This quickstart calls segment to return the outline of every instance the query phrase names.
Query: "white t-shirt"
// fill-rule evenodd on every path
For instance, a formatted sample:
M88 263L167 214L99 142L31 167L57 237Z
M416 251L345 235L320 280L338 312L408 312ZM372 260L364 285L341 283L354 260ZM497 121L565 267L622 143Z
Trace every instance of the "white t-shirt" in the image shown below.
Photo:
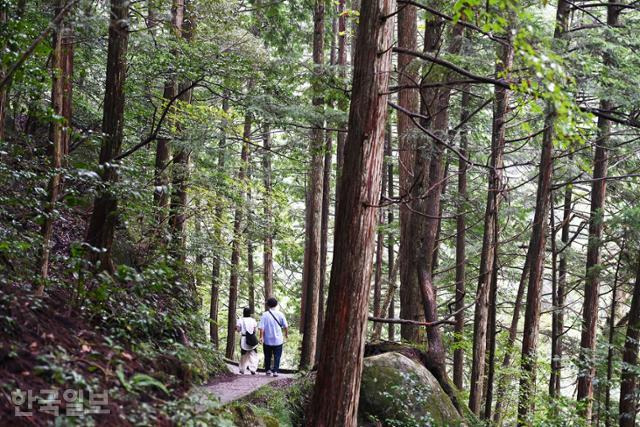
M256 320L251 317L243 317L239 319L237 325L240 330L241 335L241 349L247 351L255 349L258 345L251 347L246 344L246 339L244 335L248 332L249 333L257 333L257 324Z

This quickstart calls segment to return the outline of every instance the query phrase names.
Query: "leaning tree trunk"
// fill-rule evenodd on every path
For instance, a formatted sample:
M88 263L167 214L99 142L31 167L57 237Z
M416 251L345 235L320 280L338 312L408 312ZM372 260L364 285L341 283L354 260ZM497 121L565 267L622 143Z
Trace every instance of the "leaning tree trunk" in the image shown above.
M302 285L304 290L301 317L303 324L303 335L300 368L305 369L311 366L315 358L319 306L318 308L321 265L321 233L323 190L324 148L324 135L322 119L318 119L312 130L310 147L311 157L308 187L306 221L305 231L306 237ZM318 114L322 111L324 104L321 88L318 81L322 74L324 58L324 30L325 0L316 0L314 11L314 27L313 48L314 76L315 82L313 83L314 97L312 103Z
M593 177L590 212L584 297L580 349L581 349L577 390L577 399L584 402L583 414L588 424L591 419L591 414L593 394L593 381L596 369L592 360L596 346L597 324L599 307L600 265L600 252L606 194L606 181L608 162L608 147L611 129L611 122L599 116L598 121L598 137L595 143ZM618 18L621 8L612 5L616 2L610 1L607 10L607 25L611 28L616 28L618 24ZM600 110L605 111L611 111L614 107L610 100L604 99L600 101ZM604 52L604 62L605 68L614 65L614 60L610 53Z
M411 212L407 203L401 203L399 208L400 232L400 244L398 261L400 270L400 318L419 321L423 319L420 304L420 292L414 270L412 266L412 258L415 251L415 240L410 231L410 224ZM413 183L413 172L415 152L415 142L417 129L410 117L404 114L398 114L397 122L399 146L399 194L402 198L408 196ZM418 67L411 63L416 59L409 54L398 54L398 84L402 88L398 93L398 105L406 111L418 111L419 101L419 94L417 88L413 87L418 79ZM413 51L417 50L417 10L414 5L403 4L398 13L398 46ZM406 324L400 324L400 335L402 339L411 342L419 342L421 333L420 328L414 325Z
M628 320L626 336L622 361L622 367L619 406L619 414L620 427L632 427L636 425L635 421L638 401L637 395L638 389L638 357L640 337L640 255L636 272L636 277Z
M360 12L354 68L354 76L349 119L349 131L345 147L345 165L340 189L334 245L334 252L326 316L315 387L309 410L308 426L356 426L366 327L373 252L372 244L378 216L376 206L379 202L384 145L384 127L387 114L387 93L391 63L391 47L395 0L377 0L364 2Z
M125 97L124 87L127 67L126 56L128 43L129 27L128 15L130 2L126 0L111 0L109 33L102 129L103 135L99 160L102 181L108 186L114 186L118 180L117 170L112 160L120 154L123 137L123 128ZM93 210L89 223L86 242L90 247L88 257L91 263L99 270L113 270L113 265L111 259L111 251L117 217L118 201L116 196L111 188L106 188L97 195L93 204Z
M238 297L240 250L242 236L242 230L245 214L245 207L241 197L236 204L233 231L233 239L231 247L231 266L228 309L227 337L225 354L227 358L233 358L235 347L236 309ZM252 116L246 111L245 116L240 164L237 176L237 183L241 186L246 185L246 175L248 166L249 150L249 144L251 136ZM252 87L251 81L248 86Z

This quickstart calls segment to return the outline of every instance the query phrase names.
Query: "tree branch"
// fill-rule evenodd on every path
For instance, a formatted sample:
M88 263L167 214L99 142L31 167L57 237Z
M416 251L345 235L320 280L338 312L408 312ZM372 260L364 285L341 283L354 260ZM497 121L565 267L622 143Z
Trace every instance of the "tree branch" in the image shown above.
M129 156L150 143L156 139L162 125L171 107L175 102L178 99L188 91L195 87L202 79L201 78L194 81L189 85L183 88L181 91L171 98L165 107L161 116L154 130L143 140L128 150L115 157L113 160L116 161L122 160L124 158Z

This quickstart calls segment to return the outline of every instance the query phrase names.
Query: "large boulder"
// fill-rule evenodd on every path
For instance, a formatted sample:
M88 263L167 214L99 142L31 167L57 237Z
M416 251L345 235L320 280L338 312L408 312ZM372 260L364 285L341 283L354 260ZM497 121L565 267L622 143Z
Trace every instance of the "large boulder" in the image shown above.
M389 352L365 358L362 379L359 410L359 416L361 424L368 425L432 427L447 426L465 426L464 420L438 382L428 369L421 364L397 352Z

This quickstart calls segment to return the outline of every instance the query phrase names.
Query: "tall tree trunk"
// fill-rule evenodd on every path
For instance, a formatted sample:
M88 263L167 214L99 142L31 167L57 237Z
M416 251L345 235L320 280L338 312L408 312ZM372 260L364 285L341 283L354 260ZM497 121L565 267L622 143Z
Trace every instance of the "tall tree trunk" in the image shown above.
M511 358L514 351L514 345L517 337L518 327L524 294L530 269L531 255L531 247L529 247L525 257L525 263L522 271L516 296L512 318L508 331L508 335L506 348L500 370L504 371L511 365ZM507 374L503 374L499 379L496 394L496 403L493 415L493 420L494 424L499 424L502 414L502 406L507 387L510 383L511 377Z
M190 174L190 160L191 154L189 149L179 149L173 157L172 180L172 193L170 203L170 212L169 223L172 237L171 240L172 253L175 258L180 264L184 264L186 257L186 227L188 199L188 186Z
M230 283L229 292L228 312L227 337L225 354L227 358L233 358L235 348L236 312L238 297L240 246L242 238L242 227L245 216L245 208L244 203L240 200L236 205L233 230L233 239L232 243ZM246 112L244 121L243 138L241 154L241 160L237 175L237 182L243 187L246 183L246 176L248 167L249 151L249 145L251 137L252 118L250 113ZM251 90L252 86L251 81L248 85L248 94Z
M222 258L220 250L214 250L212 262L211 291L210 316L210 337L212 344L215 349L219 348L218 311L220 298L221 270L221 266ZM222 173L225 169L226 143L226 136L228 121L224 118L221 124L221 137L218 148L218 171ZM215 209L214 220L214 239L217 246L221 246L223 217L224 213L224 207L221 201L218 201ZM229 101L226 93L222 100L222 109L226 117L229 110Z
M560 395L563 346L562 346L564 331L564 310L565 290L567 274L567 257L566 252L570 245L569 235L570 233L570 223L572 208L572 190L571 186L565 186L564 198L563 215L561 231L561 241L563 245L560 255L557 272L557 286L555 290L554 306L552 322L552 344L551 369L552 369L549 388L550 397L555 397ZM569 155L569 162L573 161L573 155ZM552 254L556 252L552 247Z
M388 309L388 318L395 318L395 302L393 294L395 290L395 279L393 273L395 266L394 258L395 254L394 249L395 243L391 226L394 221L394 217L393 206L389 206L387 214L387 224L389 228L387 239L387 249L388 287L387 294L391 293L390 301ZM387 189L389 201L394 199L394 167L392 159L392 141L390 120L388 120L385 142L385 156L387 160ZM388 341L395 341L395 329L393 324L388 324Z
M548 110L547 115L540 161L535 213L531 238L529 243L531 254L529 278L523 335L520 384L518 410L518 426L530 425L530 412L533 412L534 406L537 347L540 322L541 295L544 264L544 258L553 166L553 144L555 111Z
M640 337L640 254L638 257L638 265L636 271L636 277L628 319L627 329L622 360L621 382L619 404L619 417L620 427L632 427L636 425L635 421L638 401L637 395L638 389L638 357Z
M552 104L548 104L546 114L541 153L534 220L530 242L530 267L522 345L521 362L521 370L518 409L518 426L527 425L534 410L538 337L540 324L541 295L544 269L544 260L551 193L551 184L553 172L553 143L556 112ZM560 40L568 29L569 5L566 1L562 0L557 4L554 35L554 40Z
M186 257L186 228L188 197L188 188L190 177L190 172L191 150L189 147L181 147L176 150L176 154L173 156L172 179L172 192L169 211L170 213L169 222L171 233L172 250L174 257L178 260L180 264L184 264ZM182 36L185 41L189 42L192 40L195 26L195 16L194 12L186 7L187 3L186 0L176 0L182 2L183 14L183 27ZM179 101L183 106L192 103L193 89L184 90L190 86L190 82L184 82L179 85L181 95ZM183 132L182 126L178 126L178 132Z
M70 143L72 128L72 114L73 110L72 105L73 81L74 59L74 47L75 41L73 24L71 18L67 18L62 20L61 55L61 60L60 64L61 68L62 92L62 116L64 120L62 128L62 144L61 149L63 157L62 162L64 166L64 157L69 154ZM61 9L68 3L65 1L59 9Z
M398 261L400 270L400 317L409 320L423 320L420 304L420 293L415 272L412 265L412 258L415 251L415 236L411 235L410 226L411 211L406 203L401 203L399 212L400 230L400 244ZM417 129L410 117L404 114L398 114L397 122L399 147L399 195L406 198L410 193L414 178L413 171L415 160L415 144ZM398 86L410 86L400 90L398 94L398 103L401 108L410 111L418 111L419 101L419 94L417 88L412 87L418 80L418 69L415 65L413 56L405 54L398 54ZM403 4L398 13L398 46L413 51L417 50L417 10L415 6L408 4ZM406 324L400 324L400 335L402 339L411 342L419 342L421 333L418 326Z
M375 205L379 203L384 145L384 129L387 113L387 93L391 62L391 47L393 31L395 0L377 0L363 3L360 13L354 68L354 76L349 119L349 131L345 147L345 172L340 188L334 245L334 252L325 324L316 381L309 411L308 426L356 426L367 316L373 252L372 243L378 217Z
M436 291L433 279L433 258L438 232L442 189L445 181L443 159L444 145L435 139L431 141L423 135L419 140L414 162L414 171L416 183L412 194L413 206L410 218L410 232L416 242L416 250L414 254L412 267L418 281L425 322L437 322L437 308ZM448 86L437 90L423 89L421 108L422 114L432 118L430 123L423 123L423 126L430 126L434 135L442 140L448 139L448 113L451 90ZM446 385L445 353L439 326L427 328L428 354L433 367L432 371L441 384ZM425 35L425 51L436 51L441 44L444 20L435 16L426 24ZM460 53L462 26L455 25L452 32L452 40L448 50L452 54ZM444 79L448 79L447 72Z
M41 228L42 242L40 261L40 282L35 292L38 297L43 295L45 285L49 275L50 242L53 232L53 225L55 217L55 208L60 188L62 160L65 152L65 128L69 124L54 120L51 124L50 136L52 145L51 150L51 165L52 175L49 182L47 202L44 211L44 221ZM55 28L53 33L52 72L52 87L51 96L53 113L57 116L66 118L64 114L65 101L65 82L68 78L65 74L64 40L65 24L63 19ZM58 0L55 10L56 16L65 6L66 0ZM0 127L3 127L3 122L0 122Z
M607 381L605 385L605 427L611 427L611 390L613 374L613 367L615 332L615 327L617 312L618 292L619 272L622 261L622 257L625 250L625 239L623 239L620 248L620 252L616 266L612 291L611 311L610 312L609 321L607 361Z
M455 301L455 317L454 336L455 344L453 368L453 381L458 389L463 389L464 355L464 350L462 346L464 339L464 322L466 259L466 217L465 213L467 197L467 162L459 157L458 164L458 195L456 219L456 265L455 282L456 286ZM463 90L460 122L465 124L469 118L470 97L468 85ZM468 141L468 126L464 124L460 134L460 156L466 157Z
M300 368L305 369L311 366L315 358L319 306L318 308L321 265L321 232L323 189L324 150L324 135L322 119L318 119L312 130L310 149L311 158L309 176L305 233L306 235L302 285L304 290L301 317L303 324L303 335ZM324 54L324 42L325 0L316 0L314 11L313 57L315 79L319 79L323 74ZM322 113L324 102L322 95L322 88L317 80L313 84L314 96L312 103L317 113Z
M551 340L551 353L550 366L551 370L549 378L549 399L555 399L559 390L556 386L559 382L557 361L556 361L558 350L558 340L561 331L559 331L556 311L559 309L558 302L558 291L557 256L558 254L556 241L557 231L555 223L555 215L554 196L552 193L550 201L551 202L550 213L550 227L551 265L551 280L552 288L551 292L552 298L552 317ZM552 407L552 411L555 409Z
M125 96L124 88L127 64L126 57L128 43L129 27L128 15L130 2L126 0L111 0L105 90L102 129L103 136L99 160L102 181L107 185L114 185L118 180L117 168L112 164L114 158L120 154L122 145ZM118 201L112 189L107 188L99 193L94 200L93 209L89 224L86 240L91 249L88 257L98 270L113 270L113 265L111 259L111 250L117 217Z
M328 238L331 195L331 175L333 148L332 134L327 131L326 138L326 143L324 159L323 184L322 214L321 229L321 251L320 255L321 261L319 295L318 305L319 309L318 317L317 338L317 342L320 342L324 324L326 277L328 245ZM316 360L320 357L316 351Z
M5 134L5 128L8 88L9 84L0 87L0 141L4 140ZM8 19L8 6L4 6L0 8L0 25L5 26ZM4 80L7 71L7 67L3 62L0 66L0 81ZM6 43L3 43L0 47L4 53L6 47Z
M497 228L499 207L502 199L502 172L507 114L509 110L510 90L496 85L495 90L494 113L492 127L492 133L490 169L484 221L484 234L481 255L479 280L477 288L474 318L473 351L469 406L472 412L479 415L483 399L484 379L487 336L490 288L492 281L493 266L497 248L498 237L495 232ZM500 59L496 65L496 75L507 72L512 68L514 55L513 46L509 44L501 47Z
M170 205L170 172L169 168L171 155L171 139L168 134L170 130L165 130L166 135L161 135L157 140L155 158L154 183L154 206L156 210L156 219L155 221L158 233L162 242L166 244L170 238L166 233L168 225L168 217ZM173 0L171 11L171 31L174 37L178 38L182 37L185 9L184 0ZM177 95L178 91L177 75L174 73L169 80L165 82L163 96L164 102L168 103ZM177 108L175 104L171 108L171 113L175 115ZM179 53L174 50L173 53L176 57ZM176 127L170 125L166 128Z
M246 198L247 225L245 228L247 248L247 277L248 299L249 308L255 313L255 271L254 248L251 216L254 211L252 192L251 186L252 170L251 161L248 157L247 162L247 184Z
M373 315L376 317L381 317L382 291L383 265L384 235L382 228L380 226L384 224L384 211L381 207L378 213L379 215L377 235L376 239L375 260L374 282L373 297ZM383 173L380 199L383 200L386 193L387 182L387 174ZM385 132L385 147L388 143L389 135ZM386 167L386 160L383 159L383 172Z
M345 4L345 0L338 0L337 8L338 22L337 45L337 57L338 75L342 80L346 80L347 56L346 23ZM344 149L347 133L344 131L338 131L336 143L336 172L335 195L339 194L340 190L339 188L344 164ZM342 98L337 107L342 111L346 111L348 107L348 101ZM336 195L335 200L335 213L338 209L338 198ZM340 128L346 128L346 123L340 123Z
M265 230L263 248L263 271L264 293L264 301L273 295L273 228L272 199L272 190L271 141L271 135L269 123L265 123L262 137L264 150L263 159L263 178L265 190L264 201L264 212Z
M319 306L317 334L317 343L321 342L324 323L326 277L328 245L329 222L331 198L331 178L332 168L333 146L332 132L328 130L325 133L325 143L323 173L322 219L321 223L320 280L318 306ZM332 19L332 28L329 63L333 70L337 62L338 24L338 19L335 15ZM333 102L327 100L327 106L333 109ZM316 351L315 361L319 361L319 353Z
M484 398L485 396L485 402L484 410L481 417L486 420L490 420L493 397L495 370L496 337L497 333L497 291L498 255L498 248L496 245L492 269L492 273L491 286L489 300L489 321L487 333L487 347L489 352L485 369L487 379L485 385ZM496 221L495 225L495 235L499 237L499 227Z
M583 414L588 424L591 419L591 413L593 394L593 379L595 375L595 366L593 362L593 355L596 345L600 275L600 252L606 194L606 181L608 162L608 147L611 129L611 122L599 116L598 121L598 136L596 143L594 155L593 180L591 192L591 200L584 297L580 349L581 347L577 391L577 399L584 402ZM621 8L614 6L615 1L610 0L607 10L607 23L610 28L618 27L618 18ZM610 111L613 107L612 102L606 99L601 99L600 106L601 111ZM613 65L613 59L609 52L604 53L604 66L608 67Z
M160 240L165 243L169 240L166 234L170 196L169 179L170 175L168 169L170 164L171 150L170 139L165 134L157 139L155 158L154 183L154 206L156 210L155 215L155 222ZM167 103L175 96L177 92L176 82L173 80L165 83L163 97ZM176 110L174 105L171 110Z

